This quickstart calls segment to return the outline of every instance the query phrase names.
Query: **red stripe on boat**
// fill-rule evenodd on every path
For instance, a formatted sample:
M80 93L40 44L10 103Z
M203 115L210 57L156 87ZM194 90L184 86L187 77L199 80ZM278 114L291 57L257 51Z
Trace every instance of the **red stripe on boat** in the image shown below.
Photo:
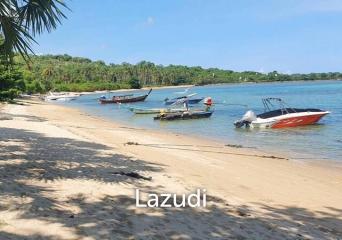
M284 119L279 121L273 125L272 124L272 128L276 128L295 127L300 126L313 124L319 121L322 117L326 115L326 113L322 113L324 114L317 114L313 115L303 116L288 118Z

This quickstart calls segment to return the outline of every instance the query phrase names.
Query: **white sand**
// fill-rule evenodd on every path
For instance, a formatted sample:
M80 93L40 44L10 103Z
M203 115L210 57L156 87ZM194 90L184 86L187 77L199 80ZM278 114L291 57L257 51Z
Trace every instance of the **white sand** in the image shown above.
M179 135L124 126L93 117L76 110L44 103L35 102L25 105L5 105L1 112L13 120L0 120L0 239L337 239L342 238L342 170L306 163L294 162L290 160L255 157L268 154L256 150L228 148L219 143ZM162 192L191 193L198 187L208 189L208 204L207 208L163 209L143 209L135 207L134 189L138 188L145 192ZM152 177L151 181L115 174L119 172L135 172L145 177ZM126 142L136 142L140 145L127 145Z

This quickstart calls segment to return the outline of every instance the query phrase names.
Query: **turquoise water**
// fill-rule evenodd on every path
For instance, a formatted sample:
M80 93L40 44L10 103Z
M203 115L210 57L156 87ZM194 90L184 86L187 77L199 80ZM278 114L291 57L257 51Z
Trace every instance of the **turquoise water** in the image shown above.
M253 84L231 84L193 87L190 91L192 93L196 92L200 96L211 96L215 102L225 104L216 104L214 113L210 119L164 122L154 121L152 115L135 115L126 108L130 106L147 107L163 107L162 101L165 97L178 96L173 93L185 90L180 88L154 90L145 102L119 105L114 104L100 105L95 99L102 94L95 94L82 96L77 100L64 104L82 109L91 114L140 127L158 129L187 134L195 135L220 140L228 144L240 144L247 147L254 147L275 153L280 152L289 154L292 158L305 159L328 159L342 162L342 81L316 81L314 82L296 82ZM260 114L263 110L261 99L265 97L280 97L292 107L303 108L318 108L333 112L321 120L319 124L297 128L257 130L239 129L234 129L233 122L241 117L249 108ZM238 104L248 105L247 108Z

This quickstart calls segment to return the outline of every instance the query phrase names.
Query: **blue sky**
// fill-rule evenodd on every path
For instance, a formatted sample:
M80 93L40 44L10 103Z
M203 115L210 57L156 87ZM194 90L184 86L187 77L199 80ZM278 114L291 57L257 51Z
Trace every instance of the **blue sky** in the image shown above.
M36 54L69 54L73 56L81 56L96 60L103 60L108 63L116 63L127 62L134 63L145 60L164 65L173 64L208 67L215 67L240 71L249 70L267 72L275 70L287 73L342 71L342 0L336 0L173 0L74 0L70 1L66 0L72 11L67 13L68 19L63 21L63 25L50 34L44 34L37 39L39 44L34 47Z

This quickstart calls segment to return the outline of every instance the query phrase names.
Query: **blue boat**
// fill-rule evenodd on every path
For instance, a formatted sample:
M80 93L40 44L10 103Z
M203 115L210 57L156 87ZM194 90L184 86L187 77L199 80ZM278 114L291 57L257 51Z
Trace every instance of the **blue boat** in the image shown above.
M196 95L196 93L185 96L182 96L171 99L166 98L164 101L164 104L166 105L179 104L183 104L186 100L188 104L197 104L203 100L204 98L205 97L195 98L190 98L195 95Z

